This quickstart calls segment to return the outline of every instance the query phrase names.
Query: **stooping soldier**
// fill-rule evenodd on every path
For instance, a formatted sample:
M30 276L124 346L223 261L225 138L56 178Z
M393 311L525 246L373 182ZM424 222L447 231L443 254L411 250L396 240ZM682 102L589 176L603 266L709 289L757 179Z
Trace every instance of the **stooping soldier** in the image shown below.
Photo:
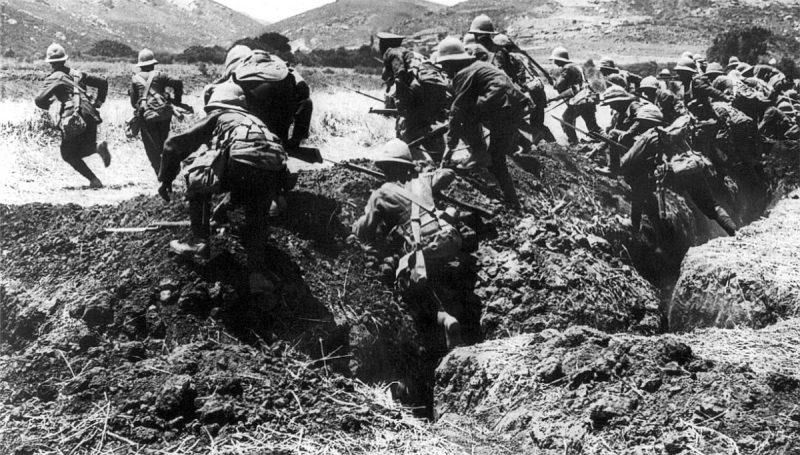
M353 226L353 234L370 249L374 250L378 242L387 243L393 251L393 244L402 243L403 257L399 260L395 275L398 288L415 313L426 319L434 319L444 330L448 349L461 345L460 323L456 317L462 308L444 308L436 295L436 289L440 281L439 276L444 266L459 254L462 244L461 234L456 226L456 212L452 209L444 211L435 208L435 197L453 182L456 173L449 169L442 169L434 172L419 174L407 145L402 141L395 139L386 144L374 161L388 181L370 195L364 213Z
M100 188L104 185L91 170L83 159L95 153L99 155L107 168L110 164L111 158L106 141L97 142L98 125L103 122L98 111L106 99L108 91L108 81L104 78L88 74L66 67L68 57L65 50L61 45L54 43L47 48L45 61L51 65L52 72L45 80L45 86L35 98L36 106L45 110L49 109L54 99L60 103L60 110L57 123L62 135L60 150L62 159L88 180L90 188ZM92 99L87 90L88 86L96 89L96 97Z
M677 119L684 111L682 104L672 92L661 87L657 79L651 75L642 79L639 88L641 96L652 103L660 109L664 118L664 122L667 126Z
M523 119L524 109L528 99L515 85L505 73L491 64L477 60L465 51L461 42L456 38L448 37L440 42L438 48L439 53L438 62L451 77L453 81L453 102L450 110L448 147L450 151L454 150L461 138L470 148L470 156L466 161L458 165L458 169L469 170L479 167L488 167L497 179L506 201L511 207L519 207L519 201L506 162L506 155L513 155L517 150L519 129ZM490 130L488 150L484 139L482 126Z
M129 91L130 101L139 120L140 131L142 140L149 161L157 176L160 169L161 157L163 145L169 134L173 112L172 103L181 104L183 93L183 83L178 79L171 77L164 72L155 70L155 65L158 63L153 52L147 48L139 52L138 61L139 72L133 75ZM171 99L165 89L172 88L173 94Z
M180 163L199 149L202 144L211 143L210 148L193 156L193 161L186 166L187 193L192 234L192 238L185 242L174 240L170 243L170 250L178 255L202 261L208 259L210 254L210 202L212 194L230 192L231 204L242 206L245 212L245 224L242 234L242 242L247 254L247 264L250 270L250 290L254 295L270 291L274 286L263 274L265 249L267 240L267 214L281 187L281 176L286 170L287 156L278 137L272 133L260 119L248 111L244 91L234 82L226 82L216 87L205 109L208 115L183 133L171 135L165 143L159 179L161 183L160 194L168 200L173 182L180 170Z

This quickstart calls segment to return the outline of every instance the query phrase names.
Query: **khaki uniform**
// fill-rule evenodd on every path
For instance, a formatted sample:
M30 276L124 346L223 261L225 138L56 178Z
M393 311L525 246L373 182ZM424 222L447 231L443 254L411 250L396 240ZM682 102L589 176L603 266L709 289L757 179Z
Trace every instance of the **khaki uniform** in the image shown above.
M171 119L155 122L142 119L141 136L149 162L157 175L159 171L164 142L167 138L170 131ZM152 71L146 72L142 71L136 74L132 79L129 93L131 104L138 116L142 118L144 106L147 98L145 92L145 86L142 82L149 81ZM173 91L173 103L182 104L183 84L180 80L173 78L162 72L156 71L150 89L166 98L166 89L170 87Z

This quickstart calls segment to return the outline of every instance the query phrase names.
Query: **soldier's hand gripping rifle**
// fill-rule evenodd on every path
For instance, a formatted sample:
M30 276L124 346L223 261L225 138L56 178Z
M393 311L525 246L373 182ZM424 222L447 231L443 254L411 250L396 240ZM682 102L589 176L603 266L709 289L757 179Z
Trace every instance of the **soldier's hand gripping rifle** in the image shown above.
M407 144L409 148L415 147L426 141L442 136L449 131L449 126L445 124L436 128L430 132L423 136L410 142Z
M494 214L484 209L441 193L436 196L446 202L462 208L471 211L477 215L487 219L494 217ZM386 176L382 173L378 171L354 164L346 162L340 162L328 159L324 159L324 161L373 177L382 181L386 181Z

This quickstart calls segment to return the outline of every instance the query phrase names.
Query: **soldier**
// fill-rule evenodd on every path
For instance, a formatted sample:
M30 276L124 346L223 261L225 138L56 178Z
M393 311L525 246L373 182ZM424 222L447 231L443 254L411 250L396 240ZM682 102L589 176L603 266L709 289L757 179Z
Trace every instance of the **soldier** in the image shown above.
M682 85L674 79L675 77L668 68L663 68L656 77L660 83L663 89L672 93L677 97L682 97Z
M760 137L775 140L800 140L800 127L797 122L797 111L794 105L788 101L783 100L776 106L769 107L758 125L758 132Z
M482 14L474 18L472 22L468 33L474 36L476 44L482 46L489 52L489 62L504 71L518 87L524 87L526 79L526 71L524 65L518 60L513 58L507 48L503 45L498 44L494 41L493 36L498 35L490 18L486 15ZM509 37L505 37L507 42L510 43Z
M378 50L385 63L385 55L390 49L402 47L402 43L405 38L404 36L386 32L380 32L377 34L378 42ZM389 109L396 109L396 88L393 84L392 76L386 70L385 66L382 76L385 85L384 100L384 108Z
M694 58L695 66L698 72L698 73L702 74L706 72L708 65L707 61L706 61L705 57L697 55L695 55Z
M652 76L648 76L642 80L639 89L643 97L659 108L663 116L665 125L668 125L675 121L684 112L684 108L675 95L671 91L663 89L656 78Z
M475 35L468 32L464 34L462 39L466 52L473 56L478 60L484 61L488 62L490 52L483 46L477 43L475 39Z
M450 151L456 147L459 139L463 139L470 148L470 157L464 162L458 165L458 169L469 170L478 167L488 167L496 177L504 194L507 203L513 207L520 207L514 186L506 165L506 156L515 153L517 148L517 137L521 123L527 98L513 83L506 74L491 64L477 60L466 52L460 41L455 38L445 38L438 46L439 56L438 61L453 80L454 97L450 112L448 146ZM484 140L481 125L489 129L490 133L488 151Z
M433 129L432 125L447 120L447 111L452 100L448 91L449 82L442 70L429 61L418 62L413 53L399 46L387 50L384 56L384 79L395 87L395 98L399 116L396 127L399 138L408 143L428 135ZM440 136L425 141L421 144L434 159L440 160L445 150L444 138Z
M245 226L242 232L242 242L247 254L247 263L250 270L250 290L252 294L260 294L273 290L273 284L262 274L267 237L267 212L281 188L281 177L285 172L287 156L279 140L259 118L248 112L245 94L240 86L232 82L217 85L205 108L208 115L183 133L171 135L165 143L159 177L161 184L159 192L167 201L172 191L172 183L178 174L181 162L195 152L202 144L211 143L212 147L206 152L196 155L194 161L187 166L187 195L192 234L192 238L185 243L174 239L169 246L171 251L181 256L203 261L210 257L210 198L214 193L230 192L232 204L245 207Z
M657 182L661 179L662 185L672 186L678 192L685 193L706 216L718 223L728 235L734 236L737 228L727 212L716 200L708 182L710 169L699 154L689 152L686 140L686 125L675 125L667 130L653 129L640 136L632 147L621 159L621 168L632 190L631 225L638 231L642 211L645 210L651 220L658 220L658 203L655 197ZM690 173L674 172L674 167L669 164L677 154L684 157L684 163L690 160L695 160L697 165L683 167L697 170Z
M630 91L634 91L638 89L642 79L641 77L628 71L619 69L611 58L607 57L602 57L599 62L599 70L604 77L608 78L613 75L619 75L624 82L623 88Z
M678 60L675 70L683 87L684 93L684 104L688 107L689 101L696 100L698 104L698 109L702 110L703 115L712 116L716 115L710 102L719 101L731 102L730 97L715 89L710 85L709 78L698 74L694 61L687 58L682 58Z
M47 48L45 61L51 65L52 73L45 79L46 85L35 98L36 107L48 110L54 98L61 104L58 125L62 132L62 138L60 149L62 159L88 180L90 188L101 188L103 184L82 159L96 153L102 158L105 167L109 167L111 158L106 141L97 143L98 124L103 123L98 110L106 100L109 85L106 79L70 69L65 65L68 57L62 45L54 43ZM87 87L96 88L96 96L93 101L87 92Z
M387 182L372 193L365 208L365 214L357 220L353 227L353 232L359 240L368 244L371 250L375 249L372 245L382 233L391 244L394 233L401 238L405 253L395 274L399 288L408 302L414 304L415 310L426 316L431 316L434 312L436 323L444 329L448 348L452 348L461 344L459 321L434 298L436 278L446 264L457 256L461 250L462 238L457 228L453 210L443 211L435 209L435 197L456 178L453 170L443 169L430 173L418 174L408 146L400 140L393 140L386 144L374 163L386 176Z
M179 79L173 78L165 73L155 70L155 65L158 63L152 51L144 48L138 55L138 66L141 71L133 75L129 92L130 100L136 116L140 119L142 141L145 148L146 154L157 176L160 168L163 145L169 134L173 111L166 89L171 88L173 92L172 103L181 105L183 93L183 83Z
M556 47L549 58L562 70L554 88L560 94L550 102L567 98L567 107L563 114L562 120L570 125L575 125L576 118L581 117L589 131L599 133L601 130L597 123L596 116L596 108L597 96L591 89L581 68L570 60L568 52L564 47ZM578 143L577 135L574 129L562 126L570 144L574 145Z

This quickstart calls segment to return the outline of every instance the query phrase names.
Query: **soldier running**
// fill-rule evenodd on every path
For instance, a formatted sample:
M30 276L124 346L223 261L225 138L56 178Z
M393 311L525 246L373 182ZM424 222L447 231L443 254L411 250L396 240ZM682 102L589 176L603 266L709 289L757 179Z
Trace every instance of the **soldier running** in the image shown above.
M171 77L163 72L155 70L156 60L153 52L148 49L144 49L139 52L137 65L141 70L132 77L129 94L132 107L140 120L140 129L142 141L149 161L157 176L160 169L163 145L170 132L170 127L173 113L172 104L182 104L183 84L181 80ZM171 100L166 91L169 87L174 92Z
M96 153L100 156L107 168L110 164L111 158L106 141L97 143L98 124L103 123L98 110L106 100L108 89L108 83L106 79L71 69L66 66L68 57L62 45L54 43L47 48L45 61L51 65L52 72L45 80L45 86L35 98L35 106L46 110L50 108L54 98L61 104L58 125L62 133L60 149L62 159L88 180L90 188L103 188L102 183L82 159ZM96 97L92 100L87 91L88 86L96 89Z

